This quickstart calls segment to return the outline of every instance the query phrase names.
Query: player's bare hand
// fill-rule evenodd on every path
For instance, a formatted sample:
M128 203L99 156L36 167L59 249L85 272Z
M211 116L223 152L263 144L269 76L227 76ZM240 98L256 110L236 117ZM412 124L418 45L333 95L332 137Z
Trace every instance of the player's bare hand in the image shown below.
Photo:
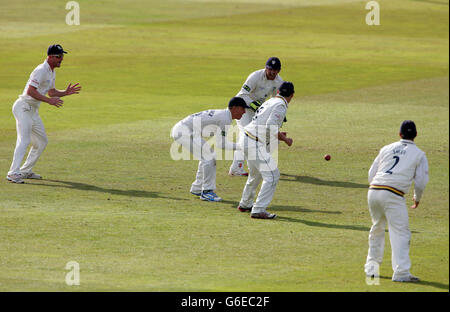
M65 91L65 95L78 94L80 92L81 88L81 86L77 82L76 84L72 86L70 82L66 90Z
M293 139L291 138L287 138L286 137L285 142L288 146L291 146L293 143Z
M418 207L419 203L418 201L414 200L414 199L413 197L414 204L409 208L414 209L416 209Z
M63 101L58 97L51 97L53 98L49 98L47 102L49 104L57 107L61 107L63 103Z

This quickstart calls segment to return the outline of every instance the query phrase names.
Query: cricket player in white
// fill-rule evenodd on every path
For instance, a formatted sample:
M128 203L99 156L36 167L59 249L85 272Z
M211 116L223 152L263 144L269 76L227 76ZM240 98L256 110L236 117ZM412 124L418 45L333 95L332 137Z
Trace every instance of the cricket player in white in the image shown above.
M393 273L392 280L398 282L416 282L420 280L410 273L411 262L409 255L411 233L409 228L408 213L404 195L410 188L414 180L413 209L417 208L428 180L428 163L425 153L416 146L414 142L417 133L415 123L406 119L401 125L400 130L401 140L383 147L374 161L369 171L369 179L368 204L373 224L369 234L369 248L365 266L366 276L379 276L378 270L383 258L385 235L385 226L387 220L392 251L392 265Z
M179 122L172 128L171 137L186 149L190 151L199 162L196 178L191 187L190 192L205 201L219 201L223 200L213 191L216 189L216 156L211 147L203 138L216 135L218 145L225 149L236 150L237 145L226 140L226 133L227 127L231 125L233 119L239 120L245 112L246 104L242 98L235 97L230 100L228 105L228 109L210 110L203 111L189 116Z
M249 75L243 86L236 96L243 98L249 107L241 119L236 122L239 128L239 137L244 136L244 127L250 123L258 107L269 97L275 96L279 87L283 81L281 77L278 75L281 69L281 63L279 59L275 57L272 57L267 60L265 69L258 70ZM240 150L235 150L233 162L229 170L229 176L244 176L248 175L244 170L244 153Z
M47 53L47 59L41 64L37 66L31 74L22 94L15 102L12 109L16 121L17 137L16 147L14 153L13 161L7 176L7 180L16 183L24 183L23 179L41 179L42 177L32 171L34 166L47 145L48 141L44 126L39 114L40 102L44 102L57 107L62 107L63 101L59 98L67 95L78 94L82 87L77 84L73 85L69 84L66 90L61 91L55 89L55 68L60 67L65 53L61 45L57 44L49 46ZM33 144L31 148L25 163L21 166L23 158L30 143ZM47 92L50 97L46 96Z
M249 170L249 174L238 208L242 212L251 211L251 218L272 219L277 216L266 211L273 197L280 175L277 165L270 153L273 144L278 144L278 140L283 141L290 147L294 141L290 138L286 137L286 132L279 132L287 112L288 105L294 95L294 85L290 82L283 82L280 87L276 96L266 101L259 107L251 123L244 127L244 135L240 139L239 144L245 154L247 161ZM256 190L262 179L263 182L259 193L255 202L253 202L256 194Z

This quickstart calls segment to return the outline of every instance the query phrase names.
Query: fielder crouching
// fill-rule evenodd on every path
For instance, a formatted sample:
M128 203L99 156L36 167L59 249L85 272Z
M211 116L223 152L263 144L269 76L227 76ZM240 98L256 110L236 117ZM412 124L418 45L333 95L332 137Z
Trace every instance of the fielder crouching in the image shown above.
M189 150L195 159L199 160L199 163L195 181L192 184L190 191L193 195L199 196L201 200L208 201L221 201L222 199L214 192L216 188L216 154L209 144L204 139L204 137L210 137L215 135L219 146L225 149L233 150L237 150L237 144L226 140L226 133L227 129L231 124L233 119L239 120L245 112L245 108L249 107L242 98L234 97L229 102L228 109L208 110L193 114L180 121L172 128L171 137L185 149Z
M244 127L244 136L241 136L239 142L247 160L249 170L249 174L238 208L239 211L244 212L251 211L251 218L268 219L272 219L277 216L266 211L273 197L280 175L277 165L270 152L278 141L284 141L288 146L292 146L293 140L287 137L285 132L278 131L282 125L285 118L288 106L294 95L294 85L288 81L282 83L278 90L277 95L263 103L256 111L251 123ZM255 202L256 189L262 180L262 185Z

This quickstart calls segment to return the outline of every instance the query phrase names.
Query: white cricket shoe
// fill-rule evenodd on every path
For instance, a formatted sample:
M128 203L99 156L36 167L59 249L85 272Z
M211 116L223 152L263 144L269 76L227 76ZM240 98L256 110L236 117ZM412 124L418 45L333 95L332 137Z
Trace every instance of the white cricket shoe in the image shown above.
M401 277L393 278L392 281L395 282L411 282L416 283L414 282L419 282L420 280L419 278L411 274L403 277Z
M14 183L22 184L25 182L22 179L22 175L20 174L10 174L12 175L7 175L6 179L11 182Z
M38 174L31 172L29 173L22 173L21 175L23 179L42 179L42 176Z
M262 212L256 213L251 213L251 218L260 219L272 219L276 218L276 214L273 214L266 211Z
M370 261L370 262L365 264L364 269L367 278L368 277L378 277L380 276L379 271L379 267L380 265L378 263Z

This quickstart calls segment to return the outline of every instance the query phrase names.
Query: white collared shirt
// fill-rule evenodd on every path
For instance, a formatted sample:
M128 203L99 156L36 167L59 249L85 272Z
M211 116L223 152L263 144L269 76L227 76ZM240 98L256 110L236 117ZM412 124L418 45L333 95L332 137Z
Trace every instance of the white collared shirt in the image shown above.
M46 59L44 62L36 67L31 74L22 94L19 97L20 99L37 108L40 106L40 101L35 99L27 94L28 87L31 85L37 88L37 90L40 94L45 96L49 90L55 88L55 81L56 75L54 70L52 71Z
M268 80L265 73L265 69L261 69L256 71L249 75L243 86L236 96L243 98L248 105L252 102L257 100L263 103L267 99L276 95L278 89L283 82L283 80L278 74L274 80Z
M413 141L403 139L383 147L374 161L369 171L369 183L373 185L379 185L393 187L407 194L414 180L414 198L419 202L429 178L428 171L428 162L425 153L417 147Z
M278 142L278 133L283 123L288 107L288 103L284 97L278 95L271 98L262 104L257 110L252 120L248 125L244 127L244 130L257 137L259 141L267 145L274 140L274 142Z

